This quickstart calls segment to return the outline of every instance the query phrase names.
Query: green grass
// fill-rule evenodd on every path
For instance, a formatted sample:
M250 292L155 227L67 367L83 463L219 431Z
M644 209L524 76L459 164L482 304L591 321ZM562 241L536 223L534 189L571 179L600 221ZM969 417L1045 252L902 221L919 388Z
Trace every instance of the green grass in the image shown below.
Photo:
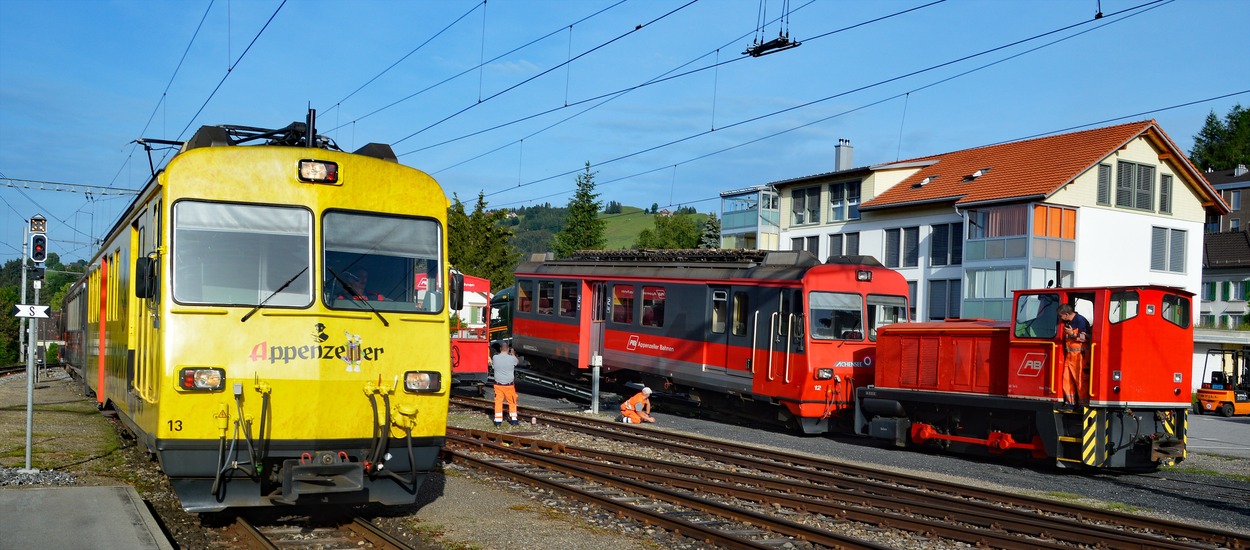
M654 214L644 213L640 207L622 206L622 214L599 214L605 222L606 249L611 250L627 249L634 245L641 230L654 228Z

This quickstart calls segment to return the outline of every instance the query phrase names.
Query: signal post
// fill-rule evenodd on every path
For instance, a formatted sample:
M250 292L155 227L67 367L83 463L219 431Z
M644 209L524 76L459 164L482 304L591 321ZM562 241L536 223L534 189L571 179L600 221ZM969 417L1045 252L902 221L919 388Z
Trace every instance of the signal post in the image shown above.
M29 259L34 263L31 267L23 269L23 303L25 299L25 285L28 269L33 276L34 299L35 305L16 305L14 315L23 318L29 318L26 354L27 370L27 408L25 466L20 472L31 473L39 471L32 468L33 400L34 381L37 376L37 360L38 318L49 318L48 306L39 306L39 296L44 270L42 263L46 261L48 244L46 232L46 218L37 214L30 219L29 228Z

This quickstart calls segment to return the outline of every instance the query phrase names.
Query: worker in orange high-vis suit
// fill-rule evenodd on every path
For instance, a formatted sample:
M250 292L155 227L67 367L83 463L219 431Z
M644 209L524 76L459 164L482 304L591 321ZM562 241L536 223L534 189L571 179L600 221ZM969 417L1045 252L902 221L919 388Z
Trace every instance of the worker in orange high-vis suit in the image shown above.
M1075 406L1079 403L1081 374L1083 370L1085 345L1091 328L1089 321L1081 315L1069 304L1062 304L1058 309L1058 316L1063 323L1062 332L1065 353L1064 368L1062 375L1062 384L1065 406Z
M503 406L506 401L510 407L509 423L514 426L518 425L517 395L514 384L515 378L515 371L518 361L510 344L503 342L500 346L500 352L492 357L491 362L494 379L494 425L499 428L503 421Z
M626 401L621 406L622 422L639 424L644 422L655 423L655 418L650 415L650 406L649 397L653 391L648 387L644 387L641 391Z

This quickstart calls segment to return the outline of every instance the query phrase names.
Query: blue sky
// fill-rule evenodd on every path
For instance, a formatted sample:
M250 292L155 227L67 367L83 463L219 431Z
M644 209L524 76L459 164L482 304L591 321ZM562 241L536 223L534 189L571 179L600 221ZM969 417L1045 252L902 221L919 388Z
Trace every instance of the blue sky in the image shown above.
M433 2L282 0L0 0L0 178L0 184L29 180L134 190L149 179L147 155L131 142L138 138L186 139L202 124L228 124L275 128L303 118L309 104L318 111L318 130L349 151L371 142L392 143L402 163L427 171L469 205L483 191L491 208L568 202L578 173L589 161L602 199L638 206L692 206L702 212L719 211L718 192L832 170L837 140L851 139L856 166L945 152L1065 130L1153 118L1187 152L1210 111L1222 118L1235 104L1250 106L1250 0L1064 0L1021 2L994 0L789 0L789 37L801 46L761 57L744 56L764 11L763 39L779 36L782 0L510 0ZM25 220L37 212L48 218L51 250L67 260L87 256L130 199L125 196L4 187L0 187L0 262L19 257Z

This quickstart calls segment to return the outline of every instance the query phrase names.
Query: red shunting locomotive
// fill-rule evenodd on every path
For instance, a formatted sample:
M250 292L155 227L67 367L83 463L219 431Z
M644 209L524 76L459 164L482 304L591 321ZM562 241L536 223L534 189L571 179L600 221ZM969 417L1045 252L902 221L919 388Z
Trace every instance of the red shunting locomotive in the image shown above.
M967 319L890 325L879 332L875 384L857 391L856 424L859 433L894 441L898 447L933 447L971 454L1024 456L1050 461L1059 466L1147 470L1184 460L1187 413L1191 402L1190 366L1193 337L1191 293L1159 285L1130 287L1033 289L1016 291L1012 322ZM1063 405L1062 379L1066 351L1058 307L1068 303L1090 320L1089 342L1072 350L1079 352L1078 399L1074 406Z

